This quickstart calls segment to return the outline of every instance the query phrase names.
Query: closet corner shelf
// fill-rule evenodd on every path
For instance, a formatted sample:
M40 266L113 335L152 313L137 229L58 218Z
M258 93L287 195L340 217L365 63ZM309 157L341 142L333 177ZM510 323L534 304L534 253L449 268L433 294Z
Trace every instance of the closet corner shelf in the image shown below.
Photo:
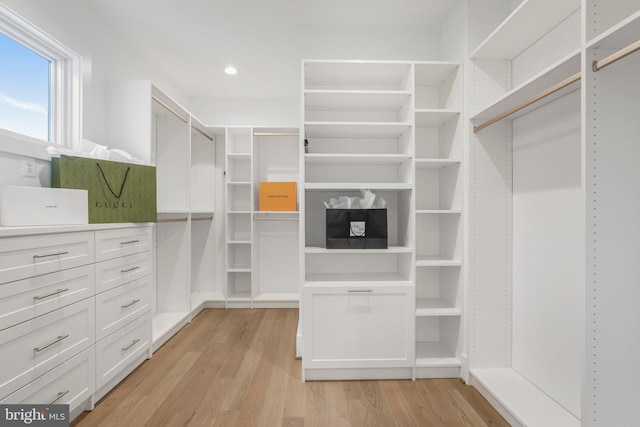
M580 0L524 0L478 47L470 56L471 59L512 59L527 48L569 16L580 8Z
M413 252L412 248L400 246L391 246L386 249L329 249L321 247L305 247L305 253L310 254L405 254L403 253L409 254Z
M456 110L436 109L415 109L415 120L416 126L425 127L437 127L447 122L452 119L459 117L460 111Z
M417 368L426 367L432 368L439 367L460 367L461 363L459 359L453 355L451 351L447 350L441 342L416 342L416 358L415 365Z
M408 91L384 90L306 90L304 94L306 111L399 111L403 105L407 103L412 93Z
M471 369L470 374L470 383L476 387L486 398L495 400L519 422L523 425L577 427L581 425L580 420L574 416L513 369L505 368L497 369Z
M308 165L344 165L367 164L373 165L380 164L400 164L411 159L411 156L407 154L362 154L352 153L354 154L340 153L333 154L325 153L305 154L305 163Z
M632 43L638 41L640 32L640 11L638 11L625 19L587 43L587 49L594 49L598 48L607 49L621 49Z
M438 86L445 80L459 69L460 63L440 61L419 61L415 63L415 86Z
M358 190L362 189L379 190L399 191L410 190L414 187L411 183L305 183L305 189L309 191L348 190Z
M330 122L308 121L304 125L306 138L398 138L411 128L411 123L407 122Z
M451 166L457 166L461 164L461 160L457 159L415 159L415 165L416 169L438 169L445 168Z
M486 120L496 116L528 100L539 93L547 89L580 71L581 53L579 49L572 52L560 60L543 70L539 73L503 95L493 103L486 106L471 117L472 120ZM548 103L575 90L580 87L580 82L576 82L548 97L510 116L510 118L515 118L524 114L534 108L538 108L543 103Z
M416 267L437 267L441 266L445 267L449 266L454 267L458 266L462 266L462 261L448 258L433 256L422 256L418 255L416 259Z
M460 316L462 313L460 309L452 306L441 300L429 298L418 298L416 301L416 317L456 316Z

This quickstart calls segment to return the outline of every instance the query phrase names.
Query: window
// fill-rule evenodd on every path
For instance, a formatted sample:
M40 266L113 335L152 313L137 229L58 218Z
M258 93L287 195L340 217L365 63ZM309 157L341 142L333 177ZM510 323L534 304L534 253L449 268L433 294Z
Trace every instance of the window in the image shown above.
M80 71L81 57L0 4L0 150L21 154L33 155L34 144L60 144L71 148L80 142L81 134L81 75Z

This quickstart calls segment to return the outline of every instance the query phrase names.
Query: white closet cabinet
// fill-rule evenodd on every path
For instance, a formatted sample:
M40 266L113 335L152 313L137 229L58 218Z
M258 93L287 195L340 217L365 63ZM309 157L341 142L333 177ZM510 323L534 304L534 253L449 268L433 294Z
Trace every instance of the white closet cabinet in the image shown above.
M299 141L297 128L271 128L227 127L225 140L226 174L225 204L226 208L226 270L227 278L226 307L297 307L299 299L299 283L298 260L299 249L298 210L286 212L281 211L273 212L260 210L259 201L260 182L299 182Z
M504 21L498 23L469 56L467 76L471 122L469 145L469 235L468 300L469 326L468 330L469 382L478 388L513 426L580 426L583 407L582 361L585 348L584 333L584 188L582 168L580 84L581 6L579 1L524 0L503 11ZM564 80L574 81L550 96L493 124L487 121ZM474 13L473 8L495 6L494 2L474 2L469 13ZM476 33L471 20L470 34Z

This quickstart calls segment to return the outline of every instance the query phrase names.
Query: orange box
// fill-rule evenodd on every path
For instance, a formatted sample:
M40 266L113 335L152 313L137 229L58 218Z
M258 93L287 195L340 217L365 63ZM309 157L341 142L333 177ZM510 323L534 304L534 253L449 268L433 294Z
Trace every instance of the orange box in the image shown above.
M297 197L296 182L260 182L259 211L297 211Z

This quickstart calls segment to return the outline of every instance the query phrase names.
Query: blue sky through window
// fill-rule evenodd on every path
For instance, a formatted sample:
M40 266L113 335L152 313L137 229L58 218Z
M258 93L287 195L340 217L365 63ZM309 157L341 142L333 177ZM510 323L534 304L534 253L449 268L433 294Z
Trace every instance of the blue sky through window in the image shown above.
M27 48L1 33L0 34L0 128L47 141L49 140L49 128L50 110L49 106L50 88L50 61Z

